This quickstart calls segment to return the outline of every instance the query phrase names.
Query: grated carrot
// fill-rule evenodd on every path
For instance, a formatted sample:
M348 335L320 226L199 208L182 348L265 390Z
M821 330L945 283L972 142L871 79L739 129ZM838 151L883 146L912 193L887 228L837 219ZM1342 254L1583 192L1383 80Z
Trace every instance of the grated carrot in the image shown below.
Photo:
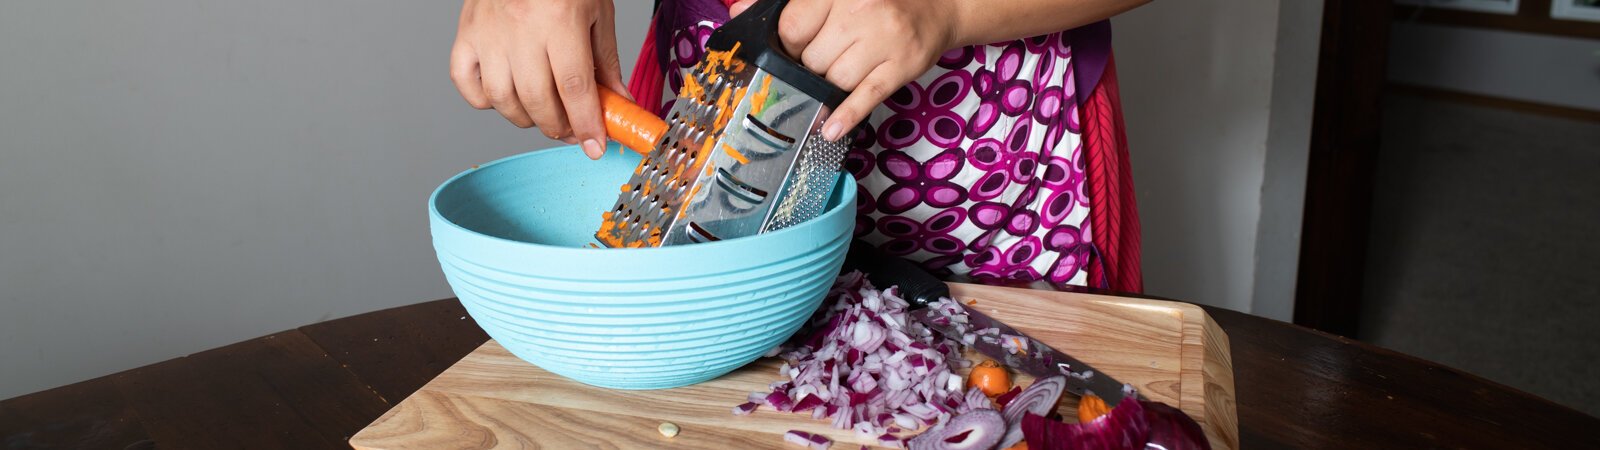
M722 147L725 153L737 161L742 164L749 164L749 160L747 157L731 146L727 144L723 144Z

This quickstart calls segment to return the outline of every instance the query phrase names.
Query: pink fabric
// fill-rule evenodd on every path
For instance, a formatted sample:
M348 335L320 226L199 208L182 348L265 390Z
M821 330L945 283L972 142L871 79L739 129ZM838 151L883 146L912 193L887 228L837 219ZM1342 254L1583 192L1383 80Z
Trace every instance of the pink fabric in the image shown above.
M1090 266L1090 285L1127 293L1142 293L1140 224L1134 195L1126 133L1121 113L1120 98L1113 56L1108 64L1101 81L1089 97L1083 110L1084 135L1091 207L1091 221L1098 263Z
M656 61L655 55L656 41L656 20L652 20L638 56L635 62L635 68L631 76L627 87L631 96L639 102L640 106L658 116L662 115L663 111L658 109L663 87L663 79L662 68Z

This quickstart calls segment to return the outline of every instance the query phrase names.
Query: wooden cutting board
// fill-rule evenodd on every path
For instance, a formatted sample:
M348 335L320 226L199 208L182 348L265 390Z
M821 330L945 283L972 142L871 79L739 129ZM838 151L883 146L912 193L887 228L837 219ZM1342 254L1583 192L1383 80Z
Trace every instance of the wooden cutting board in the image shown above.
M713 381L676 389L648 391L609 390L570 381L518 359L492 339L349 439L356 449L517 448L618 448L629 449L786 448L781 435L791 429L823 434L835 441L833 449L855 449L872 442L860 439L851 431L830 428L827 421L761 408L750 416L732 416L731 407L744 402L749 391L765 391L768 384L779 379L777 359L763 359ZM1139 389L1147 398L1179 407L1200 422L1215 449L1238 449L1234 386L1228 338L1201 308L1185 303L951 283L952 294L964 303L974 299L976 308ZM656 431L662 421L677 424L682 432L670 440ZM1070 394L1062 409L1076 407Z

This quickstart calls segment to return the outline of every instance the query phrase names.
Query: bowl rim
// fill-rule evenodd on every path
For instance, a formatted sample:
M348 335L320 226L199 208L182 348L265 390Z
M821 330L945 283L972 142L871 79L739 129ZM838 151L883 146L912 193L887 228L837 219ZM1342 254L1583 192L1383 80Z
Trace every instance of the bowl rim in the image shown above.
M435 222L444 224L452 230L479 239L486 239L515 247L537 249L542 252L555 252L561 256L587 254L594 254L596 250L625 251L637 256L667 257L682 256L724 248L735 249L743 246L760 245L762 240L778 239L788 234L799 233L810 228L822 226L837 216L854 212L858 188L852 175L841 169L834 190L842 189L840 202L817 217L797 225L756 235L689 245L628 248L603 248L571 247L514 240L486 234L465 227L445 217L438 209L438 197L446 188L475 173L503 164L525 158L538 157L558 152L582 153L581 147L574 145L565 145L534 150L497 159L460 172L449 178L434 189L428 200L429 217ZM622 148L614 142L607 142L607 154ZM846 234L853 234L854 225L853 221L844 227Z

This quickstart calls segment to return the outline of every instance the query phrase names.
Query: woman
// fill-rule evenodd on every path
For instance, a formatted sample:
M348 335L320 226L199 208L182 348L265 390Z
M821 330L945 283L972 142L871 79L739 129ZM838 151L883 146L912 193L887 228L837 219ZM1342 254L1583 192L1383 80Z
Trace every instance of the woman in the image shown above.
M1014 0L1002 2L950 0L791 0L779 20L779 33L785 49L812 70L851 93L822 129L830 140L851 133L855 143L846 163L861 185L857 235L891 253L920 261L931 270L975 277L1031 280L1140 292L1138 221L1134 205L1106 19L1148 0ZM648 107L661 105L663 87L679 89L682 73L698 59L710 31L749 6L754 0L667 0L660 3L629 88L623 86L615 41L612 2L605 0L466 0L451 60L451 76L464 98L477 109L493 108L518 127L538 126L546 136L582 146L591 158L601 157L605 138L595 86L630 93Z

